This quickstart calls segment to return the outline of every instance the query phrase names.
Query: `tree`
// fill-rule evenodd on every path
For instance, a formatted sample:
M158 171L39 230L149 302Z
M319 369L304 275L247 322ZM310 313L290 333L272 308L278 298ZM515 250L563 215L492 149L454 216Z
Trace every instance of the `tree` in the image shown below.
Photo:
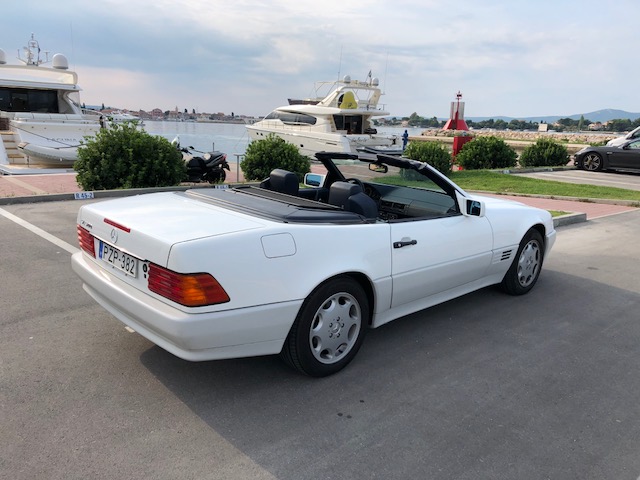
M99 131L96 135L83 143L78 150L78 158L73 167L78 172L77 179L79 185L86 191L125 188L141 188L178 185L186 176L186 169L180 152L165 138L153 135L138 129L134 122L122 124L115 124Z
M286 142L282 139L270 133L265 139L251 142L247 148L244 159L240 165L246 180L262 180L268 177L273 169L280 168L296 173L299 180L303 179L305 174L310 171L310 163L309 159L300 153L295 145Z
M413 112L410 116L408 122L409 126L420 126L424 119L415 112Z

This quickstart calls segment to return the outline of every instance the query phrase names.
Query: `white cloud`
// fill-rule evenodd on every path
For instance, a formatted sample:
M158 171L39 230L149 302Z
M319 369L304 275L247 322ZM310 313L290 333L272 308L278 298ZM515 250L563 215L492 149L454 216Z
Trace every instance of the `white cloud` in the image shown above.
M463 91L467 116L494 115L527 116L576 113L604 108L619 108L634 112L640 111L640 99L627 93L640 68L629 61L640 5L633 0L619 0L613 8L596 1L564 2L541 0L534 2L475 1L463 0L453 4L434 0L328 0L321 2L305 0L207 0L103 0L96 2L65 0L65 9L47 0L26 0L3 5L3 15L16 20L3 26L1 45L8 53L23 45L33 31L46 49L68 53L72 66L79 71L84 100L106 98L109 103L131 108L175 108L175 104L194 105L203 109L260 115L285 102L287 97L308 95L315 81L336 78L339 73L362 79L370 69L383 81L387 95L383 98L392 114L446 115L456 91Z

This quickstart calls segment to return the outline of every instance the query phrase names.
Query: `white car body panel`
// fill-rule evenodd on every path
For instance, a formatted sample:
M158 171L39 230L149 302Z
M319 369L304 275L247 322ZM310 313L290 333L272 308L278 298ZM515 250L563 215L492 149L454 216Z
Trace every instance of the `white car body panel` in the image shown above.
M106 242L139 259L141 266L152 262L176 272L187 273L207 272L214 276L228 294L230 302L200 307L185 307L148 290L144 273L140 269L136 278L129 276L82 251L72 255L72 267L84 282L84 289L112 315L164 349L184 359L197 361L279 353L305 299L326 280L344 274L357 276L370 290L372 316L370 326L375 328L392 320L501 281L514 259L521 239L535 224L544 232L546 252L556 239L549 212L494 198L474 197L482 202L483 216L457 214L438 218L401 222L376 221L369 223L324 223L284 222L206 202L194 195L173 192L152 194L94 203L83 206L78 213L78 225L86 229L99 241ZM394 248L394 242L416 240L415 244ZM229 191L219 190L218 196L238 195Z

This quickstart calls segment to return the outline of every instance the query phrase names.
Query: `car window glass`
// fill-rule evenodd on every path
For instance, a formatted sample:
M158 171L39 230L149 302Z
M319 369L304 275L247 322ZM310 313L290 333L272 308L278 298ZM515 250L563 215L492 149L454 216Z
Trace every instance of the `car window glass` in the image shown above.
M342 174L347 178L355 177L365 182L365 193L378 202L380 217L385 220L394 221L408 221L422 219L428 219L460 214L453 191L447 192L432 179L415 170L405 169L389 166L389 170L386 174L373 172L360 162L336 161Z

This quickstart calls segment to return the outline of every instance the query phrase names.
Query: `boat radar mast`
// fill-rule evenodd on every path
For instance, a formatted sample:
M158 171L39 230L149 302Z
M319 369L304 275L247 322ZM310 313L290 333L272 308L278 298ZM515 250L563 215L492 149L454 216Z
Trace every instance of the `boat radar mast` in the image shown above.
M18 50L18 60L22 62L26 65L38 66L44 63L49 63L49 52L47 51L44 52L45 56L45 60L41 60L40 56L41 50L38 41L34 38L34 34L32 32L31 38L28 42L27 46L23 47L23 53L26 57L26 59L21 58L20 54L20 50Z

